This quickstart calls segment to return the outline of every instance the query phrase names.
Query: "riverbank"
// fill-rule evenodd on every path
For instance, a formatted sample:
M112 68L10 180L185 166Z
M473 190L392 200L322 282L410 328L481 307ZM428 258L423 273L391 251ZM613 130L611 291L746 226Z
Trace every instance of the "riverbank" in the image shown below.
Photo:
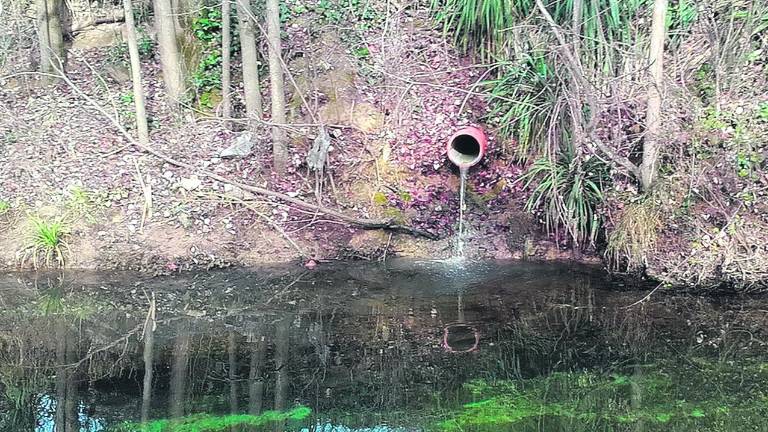
M134 99L121 23L98 25L73 37L66 77L46 86L36 74L34 61L0 64L0 238L0 270L60 267L75 269L135 269L154 273L204 268L354 259L379 261L394 257L445 259L454 255L459 211L459 177L444 155L446 141L457 129L471 124L484 128L490 139L487 155L468 175L465 257L480 260L507 259L601 263L615 271L649 276L665 283L704 290L724 286L741 291L764 291L768 285L768 152L763 144L768 136L767 51L756 51L738 76L727 75L729 85L718 93L715 106L708 90L713 78L701 58L670 74L664 120L666 141L657 188L645 193L620 168L600 161L600 155L584 155L586 182L574 182L572 168L582 165L545 158L522 157L520 137L503 139L505 97L492 96L497 65L486 65L459 52L436 26L432 9L420 3L392 9L388 2L330 3L327 9L291 4L284 17L290 165L284 175L273 174L269 117L255 125L246 123L241 91L239 55L233 56L233 119L220 119L219 66L195 72L207 85L197 85L180 113L168 107L151 20L140 21L141 68L150 126L150 152L134 144ZM608 120L623 126L626 140L643 130L643 99L625 103L635 114ZM221 28L213 26L189 64L203 64L201 55L215 55ZM438 240L385 230L360 228L365 225L395 224ZM57 228L55 247L39 236L41 228ZM639 139L632 138L619 150L636 158ZM589 202L578 200L587 184L600 190ZM696 51L694 27L679 53ZM315 148L327 148L326 163L317 171ZM34 45L20 45L19 58L35 57ZM577 218L574 202L589 207ZM550 167L529 177L537 164ZM267 76L261 80L266 105Z

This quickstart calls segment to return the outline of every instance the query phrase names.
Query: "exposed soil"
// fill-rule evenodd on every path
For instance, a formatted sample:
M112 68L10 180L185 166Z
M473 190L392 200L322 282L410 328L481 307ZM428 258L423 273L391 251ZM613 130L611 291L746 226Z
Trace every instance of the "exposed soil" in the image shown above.
M142 70L151 124L152 148L183 162L247 184L265 187L364 218L389 218L435 233L441 240L434 241L382 231L367 231L211 180L194 171L172 166L131 146L107 119L63 81L46 88L32 75L18 75L2 80L0 114L0 198L12 205L0 218L0 270L33 266L28 254L30 216L62 221L67 229L65 256L69 268L123 268L172 271L193 267L243 265L342 258L381 259L391 256L446 258L453 254L458 211L458 175L445 159L445 141L460 126L476 123L487 107L473 92L474 84L485 78L485 70L460 57L420 14L406 9L388 15L386 34L358 32L349 40L334 26L312 27L298 20L287 26L286 57L295 86L290 89L291 122L298 124L326 123L332 138L327 174L318 183L305 158L317 134L317 127L292 127L291 164L287 175L279 178L271 173L269 131L261 129L253 155L225 160L218 155L244 133L240 122L229 126L209 113L188 111L185 119L176 118L165 103L157 58L145 60ZM501 148L515 144L498 142L492 136L487 158L471 171L468 183L467 223L470 241L464 254L476 258L568 259L571 254L551 241L522 210L525 197L515 180L522 169L506 158ZM117 118L132 133L131 83L125 78L125 64L114 60L114 47L91 48L80 44L72 48L66 72L77 88ZM242 101L235 100L236 115L242 115ZM364 58L354 54L360 47L366 47ZM151 207L145 200L151 188Z

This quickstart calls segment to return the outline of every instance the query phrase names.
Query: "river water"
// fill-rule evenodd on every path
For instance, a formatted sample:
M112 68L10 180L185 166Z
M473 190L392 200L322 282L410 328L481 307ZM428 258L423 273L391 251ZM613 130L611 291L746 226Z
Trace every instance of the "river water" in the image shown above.
M768 431L768 301L753 298L697 297L681 293L656 293L649 301L627 308L653 287L614 280L593 268L538 264L389 261L385 264L347 263L320 266L312 271L290 267L220 271L157 277L121 272L97 273L1 274L0 284L0 431L354 431Z

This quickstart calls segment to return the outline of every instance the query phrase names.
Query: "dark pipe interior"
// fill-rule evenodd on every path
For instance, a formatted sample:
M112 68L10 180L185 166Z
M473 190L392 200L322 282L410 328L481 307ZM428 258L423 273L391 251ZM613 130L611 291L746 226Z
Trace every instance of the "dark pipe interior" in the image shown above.
M475 138L470 135L458 135L451 143L451 147L449 151L449 159L458 165L470 165L477 162L476 161L480 155L481 148L479 143Z
M452 143L452 148L459 153L463 155L472 156L474 158L478 156L480 152L480 145L476 139L470 135L460 135L454 139Z

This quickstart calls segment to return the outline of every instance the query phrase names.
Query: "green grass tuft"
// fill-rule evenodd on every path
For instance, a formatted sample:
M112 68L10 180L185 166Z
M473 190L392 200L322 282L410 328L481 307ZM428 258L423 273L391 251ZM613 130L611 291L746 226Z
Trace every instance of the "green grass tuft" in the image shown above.
M68 248L65 239L68 230L63 222L59 221L49 221L36 216L30 218L30 222L31 230L29 243L23 261L27 258L31 258L33 266L37 268L41 265L49 267L54 263L60 266L64 265Z
M531 194L525 206L526 211L542 215L548 232L558 235L563 229L571 240L574 248L582 248L594 244L602 219L597 210L603 200L604 192L610 184L609 169L606 164L596 158L580 160L575 156L572 149L567 149L555 160L545 156L537 159L524 175L518 179Z

